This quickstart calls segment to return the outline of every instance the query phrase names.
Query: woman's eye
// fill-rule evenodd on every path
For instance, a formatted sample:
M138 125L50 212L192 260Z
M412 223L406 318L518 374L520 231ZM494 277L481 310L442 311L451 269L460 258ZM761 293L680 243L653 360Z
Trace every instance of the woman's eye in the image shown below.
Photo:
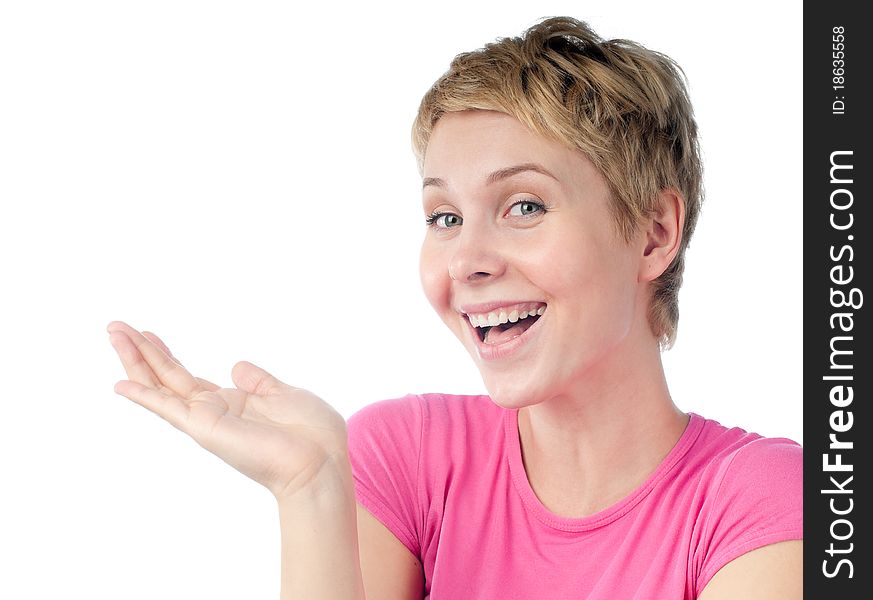
M544 205L531 201L521 201L514 204L510 209L509 214L513 216L528 216L534 214L539 211L544 211L545 209Z
M430 227L441 229L445 229L454 227L460 225L462 221L461 217L452 213L441 213L435 212L426 218L426 224Z

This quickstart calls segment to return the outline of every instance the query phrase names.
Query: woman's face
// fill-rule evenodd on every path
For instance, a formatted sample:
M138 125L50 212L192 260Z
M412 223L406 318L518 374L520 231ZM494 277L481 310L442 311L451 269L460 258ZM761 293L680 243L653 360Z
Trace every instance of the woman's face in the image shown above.
M533 133L513 117L493 111L466 111L443 114L431 135L424 162L423 201L424 215L433 217L422 246L420 264L422 284L429 302L473 357L494 402L509 409L529 406L569 391L577 380L591 374L627 337L635 319L645 319L646 301L638 275L644 242L638 235L629 246L617 235L608 208L608 189L604 179L584 155ZM490 329L481 326L506 321Z

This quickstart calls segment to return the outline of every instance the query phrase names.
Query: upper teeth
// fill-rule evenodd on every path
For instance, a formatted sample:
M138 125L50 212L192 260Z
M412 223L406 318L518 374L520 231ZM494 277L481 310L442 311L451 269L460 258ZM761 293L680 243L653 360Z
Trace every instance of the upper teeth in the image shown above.
M529 316L538 315L542 315L546 309L545 305L536 306L539 303L530 303L532 304L519 305L512 307L506 307L484 314L467 314L469 321L473 327L491 327L510 322L516 322Z

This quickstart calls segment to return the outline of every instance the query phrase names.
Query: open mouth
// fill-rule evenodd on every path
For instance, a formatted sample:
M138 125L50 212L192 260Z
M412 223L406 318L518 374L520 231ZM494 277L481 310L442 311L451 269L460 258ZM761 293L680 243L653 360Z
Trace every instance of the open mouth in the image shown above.
M488 345L498 345L509 341L521 335L531 327L545 312L546 305L542 303L533 303L533 305L527 305L517 308L512 306L510 311L504 310L497 311L484 315L468 315L468 319L482 343Z

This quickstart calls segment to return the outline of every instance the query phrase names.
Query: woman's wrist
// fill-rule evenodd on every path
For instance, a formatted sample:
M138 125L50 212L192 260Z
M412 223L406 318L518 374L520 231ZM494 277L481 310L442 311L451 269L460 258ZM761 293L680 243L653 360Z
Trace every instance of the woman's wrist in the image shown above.
M292 482L282 488L273 492L274 496L281 511L285 506L298 510L308 507L330 509L331 506L345 505L349 502L354 503L354 488L350 462L346 452L329 456L308 476L302 475L298 481Z

